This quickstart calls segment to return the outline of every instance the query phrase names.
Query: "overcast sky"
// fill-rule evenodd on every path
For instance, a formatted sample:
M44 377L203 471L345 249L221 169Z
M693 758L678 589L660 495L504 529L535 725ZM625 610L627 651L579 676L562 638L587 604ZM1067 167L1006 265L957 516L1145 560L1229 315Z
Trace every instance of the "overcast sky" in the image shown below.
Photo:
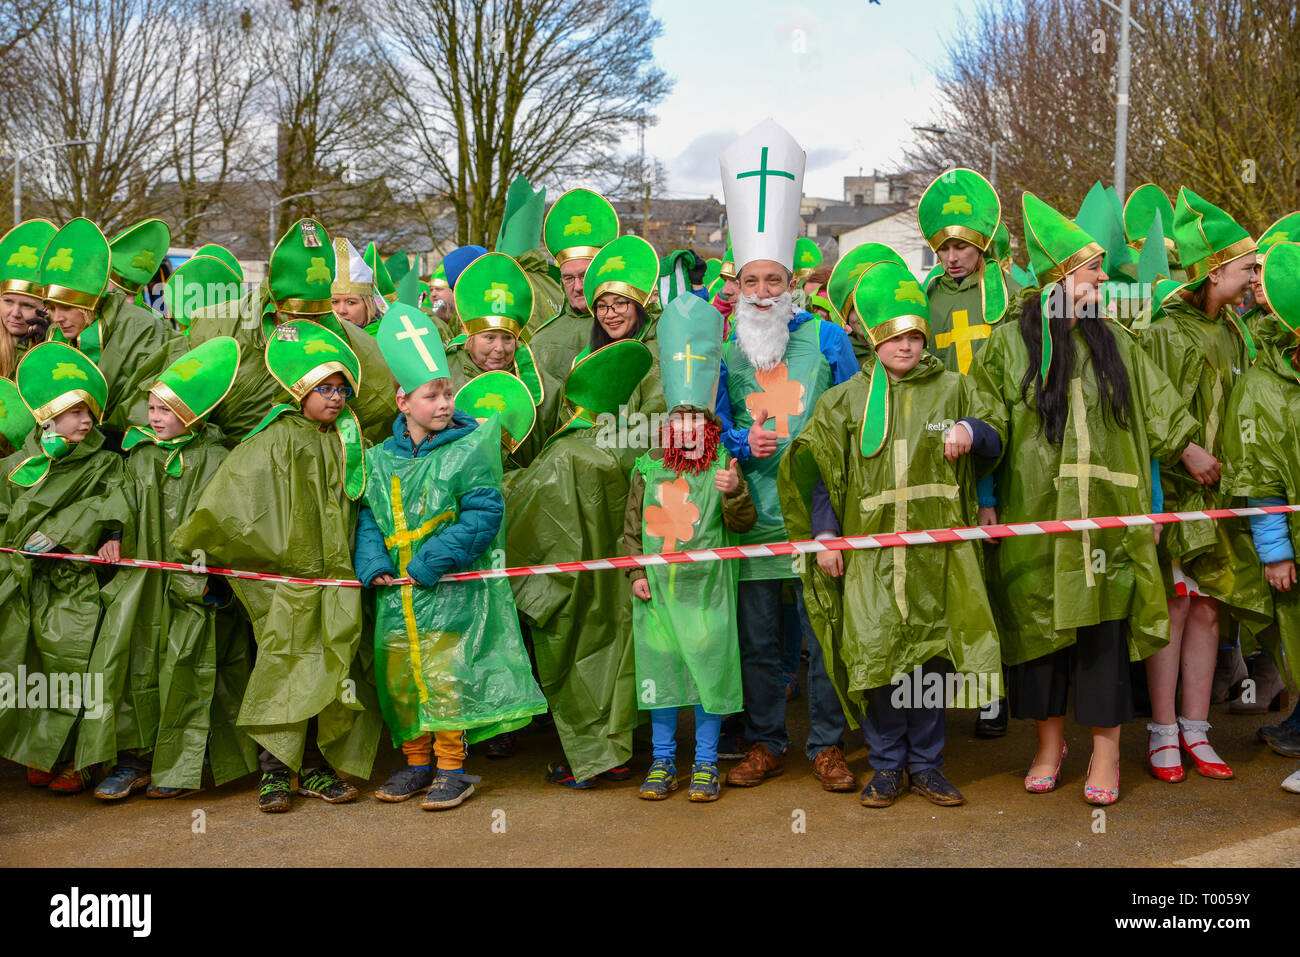
M928 122L937 96L934 71L943 61L944 41L956 35L956 12L973 13L975 0L826 0L819 4L770 0L650 0L654 15L663 22L663 34L654 47L658 62L676 81L673 92L658 108L659 124L646 133L646 151L666 165L669 179L655 192L672 197L720 196L717 156L733 139L769 115L788 129L808 154L804 193L815 196L842 197L842 176L891 168L900 160L902 147L915 135L910 125ZM635 134L627 148L636 151Z

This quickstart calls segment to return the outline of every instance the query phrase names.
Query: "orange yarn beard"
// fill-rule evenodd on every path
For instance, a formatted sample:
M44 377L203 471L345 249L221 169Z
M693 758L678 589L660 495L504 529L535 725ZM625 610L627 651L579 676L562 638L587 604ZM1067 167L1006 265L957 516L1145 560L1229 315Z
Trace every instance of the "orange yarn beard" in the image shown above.
M720 428L713 423L707 421L695 429L695 447L689 450L683 448L675 444L673 431L668 423L662 427L661 440L664 466L678 475L685 473L698 473L710 468L716 459L718 446L720 442Z

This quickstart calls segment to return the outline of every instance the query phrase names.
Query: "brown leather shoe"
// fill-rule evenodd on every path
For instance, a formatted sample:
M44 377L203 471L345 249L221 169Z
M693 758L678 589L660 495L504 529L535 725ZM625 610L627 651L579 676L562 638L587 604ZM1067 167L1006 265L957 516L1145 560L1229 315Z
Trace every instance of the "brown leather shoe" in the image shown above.
M856 777L847 764L842 750L837 745L823 749L817 754L814 763L814 776L819 780L826 791L841 792L856 790L857 781Z
M726 779L728 785L746 787L756 786L769 777L780 775L784 770L783 757L772 753L762 742L753 745L743 760L728 771Z

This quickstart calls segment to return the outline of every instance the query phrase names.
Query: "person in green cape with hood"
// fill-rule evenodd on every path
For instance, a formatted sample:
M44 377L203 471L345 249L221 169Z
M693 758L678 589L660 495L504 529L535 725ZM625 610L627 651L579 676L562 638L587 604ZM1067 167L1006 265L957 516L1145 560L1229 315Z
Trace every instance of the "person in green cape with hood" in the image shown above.
M1174 229L1181 261L1189 279L1177 294L1164 298L1163 315L1144 332L1141 345L1172 382L1182 403L1199 425L1193 439L1214 457L1203 469L1171 461L1162 469L1161 480L1169 511L1192 511L1229 506L1234 503L1219 485L1225 438L1223 427L1228 400L1256 356L1256 347L1234 309L1249 287L1256 259L1256 241L1223 211L1185 187L1178 192ZM1185 778L1180 747L1191 757L1200 775L1227 780L1234 774L1208 741L1210 697L1220 642L1221 614L1228 614L1240 624L1246 644L1271 621L1269 590L1252 547L1246 519L1171 524L1160 544L1171 628L1170 643L1146 661L1153 718L1149 747L1151 770L1161 780L1176 782ZM1181 685L1181 711L1176 708L1176 695Z
M237 304L223 302L192 314L189 341L193 346L218 336L235 337L245 355L262 355L277 324L292 321L312 321L342 338L359 361L364 385L349 405L368 440L377 440L387 433L396 411L393 383L373 336L352 322L340 322L332 310L332 286L335 279L336 250L324 227L313 219L302 219L292 225L276 244L270 259L267 277L260 286L246 293ZM261 362L242 362L230 394L214 412L212 421L221 428L231 445L248 435L275 405L279 388L269 369Z
M438 585L443 573L492 567L492 551L504 541L500 417L491 414L483 424L456 407L447 361L431 322L417 309L398 302L386 313L377 339L399 385L399 414L389 440L367 452L367 489L358 527L355 564L359 581L376 587L375 664L380 706L393 737L408 761L375 794L381 800L397 803L427 788L422 808L441 811L458 805L471 795L479 778L464 772L467 745L521 728L547 707L525 651L509 583L500 579ZM410 579L414 584L394 585L397 578Z
M624 338L597 349L577 362L565 381L560 425L530 467L509 473L505 491L507 523L506 562L510 567L606 557L616 553L629 489L627 453L611 424L653 364L649 349L634 338ZM631 777L632 732L639 720L631 637L631 598L626 577L615 574L572 573L512 578L516 605L530 631L540 684L549 704L567 761L550 765L547 780L575 789L594 788L596 775L621 781Z
M795 540L970 526L976 514L975 471L967 452L995 459L1002 446L990 427L966 420L975 387L969 378L947 370L925 347L930 334L927 300L907 267L886 259L863 270L853 295L855 312L871 342L875 358L847 382L828 390L782 460L778 484L788 532ZM849 725L861 723L874 775L859 799L867 807L891 806L906 786L941 807L963 804L965 799L943 774L944 706L982 707L1001 696L1001 666L997 631L985 591L979 549L972 541L943 546L818 553L801 574L809 615ZM951 669L963 674L963 683L955 701L924 693L925 686Z
M136 281L147 282L166 250L170 234L165 225L156 220L145 221L115 238L112 247L97 226L87 219L77 218L65 225L50 239L41 261L41 285L51 320L50 340L69 343L88 357L103 372L109 391L103 420L104 431L119 434L146 418L144 385L155 380L159 372L186 347L184 338L171 331L155 313L132 302ZM146 270L149 276L139 280Z
M58 229L46 220L37 219L25 221L13 227L0 240L0 377L12 377L21 358L40 338L37 332L38 313L44 313L43 292L40 276L40 265L45 248Z
M74 761L83 717L96 715L103 706L103 683L89 669L103 614L100 569L93 565L0 552L0 672L8 681L0 684L0 756L27 766L29 784L64 795L84 790L88 776ZM110 393L105 378L85 354L64 343L47 342L30 349L18 367L16 383L22 402L39 428L30 429L18 452L6 459L0 482L0 545L37 553L91 553L121 532L129 519L121 457L107 448L98 426ZM46 677L48 692L35 701L22 675ZM72 681L61 693L54 679L60 675Z
M971 370L977 389L970 414L997 430L1004 451L994 474L1001 523L1150 513L1161 509L1158 468L1180 461L1201 472L1212 458L1191 440L1197 429L1175 390L1125 327L1104 317L1101 301L1103 247L1080 227L1029 192L1022 198L1026 241L1038 286L1024 291L1014 321L997 326ZM1067 690L1072 683L1076 721L1091 727L1093 747L1083 794L1088 802L1105 806L1118 798L1120 729L1133 715L1129 662L1150 657L1169 642L1170 627L1153 534L1148 527L1132 527L1069 534L1005 538L989 554L988 583L1008 673L1011 715L1037 722L1038 746L1024 783L1031 794L1056 788L1066 752L1064 729Z
M1221 483L1226 494L1245 496L1250 507L1300 502L1300 388L1300 246L1293 241L1272 242L1263 264L1261 280L1272 319L1280 326L1279 334L1266 337L1255 361L1229 400L1224 429L1225 463ZM1295 563L1296 546L1300 543L1300 515L1293 513L1255 516L1250 519L1254 547L1271 590L1275 625L1262 635L1271 659L1288 665L1292 684L1300 684L1300 596ZM1257 732L1278 755L1300 759L1300 701L1293 713L1278 725L1262 727ZM1299 770L1284 781L1283 788L1300 794ZM1284 686L1277 696L1285 701Z
M121 567L102 591L106 615L90 661L90 672L105 675L105 706L98 715L85 717L77 745L77 765L84 768L105 761L113 767L93 792L100 800L115 801L147 787L148 798L171 798L200 789L206 763L217 786L257 770L255 745L235 724L251 666L248 624L236 611L228 584L216 576ZM232 385L241 358L236 340L226 337L209 340L172 363L149 388L148 426L133 426L124 437L126 493L132 511L122 538L100 548L99 556L110 562L125 557L189 563L195 558L172 547L170 535L186 519L228 455L218 430L205 420Z
M709 802L719 797L718 745L723 717L743 709L735 600L738 570L734 561L629 568L633 597L633 634L639 704L650 711L654 758L639 792L642 799L661 800L677 787L675 760L678 710L694 705L696 745L689 792L690 801ZM670 357L663 367L663 389L670 416L658 446L636 460L624 520L622 553L632 555L732 546L756 519L756 512L738 465L720 443L720 423L714 411L721 356L722 314L695 295L681 295L668 304L660 320L659 333Z
M362 364L343 339L315 321L299 320L275 325L265 346L265 364L287 400L276 404L252 433L231 452L170 541L177 550L207 564L305 578L355 580L352 549L366 477L361 428L348 402L363 386ZM235 578L230 585L252 623L257 655L238 716L238 727L258 742L262 776L258 808L271 813L290 809L290 772L299 772L298 793L338 804L356 799L358 792L335 769L365 780L371 773L382 723L372 681L372 649L364 637L360 589Z
M8 378L0 378L0 459L6 459L22 448L28 437L36 427L36 422L23 401L15 383ZM7 469L0 476L7 473Z
M1300 210L1282 217L1266 229L1258 238L1256 263L1251 280L1252 306L1241 318L1241 322L1257 346L1276 339L1282 345L1290 344L1285 325L1277 321L1262 283L1262 267L1264 258L1276 243L1300 241Z

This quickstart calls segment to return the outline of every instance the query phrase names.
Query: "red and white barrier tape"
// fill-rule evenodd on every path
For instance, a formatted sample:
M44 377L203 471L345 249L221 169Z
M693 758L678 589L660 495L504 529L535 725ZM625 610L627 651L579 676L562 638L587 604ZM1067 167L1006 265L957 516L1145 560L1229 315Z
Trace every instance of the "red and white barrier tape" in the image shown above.
M733 546L717 548L577 561L554 564L468 571L443 575L439 583L675 564L813 553L824 551L861 550L1051 534L1277 514L1300 511L1300 505L1271 506L1117 516L891 533L813 540ZM112 563L95 555L32 552L0 546L0 551L29 556L160 570L207 574L266 582L343 587L362 587L357 580L306 578L161 561L124 559ZM395 579L394 585L415 584L411 579Z

